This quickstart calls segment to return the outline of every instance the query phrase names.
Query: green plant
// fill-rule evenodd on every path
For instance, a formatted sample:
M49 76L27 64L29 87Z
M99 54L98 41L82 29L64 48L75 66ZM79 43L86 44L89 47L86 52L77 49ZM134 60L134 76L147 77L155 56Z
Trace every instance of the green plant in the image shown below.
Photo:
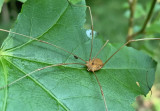
M83 111L81 110L90 111L97 111L105 110L105 108L97 82L92 73L87 71L85 67L74 65L68 65L62 66L51 67L34 73L9 87L0 90L1 99L0 102L1 106L0 107L1 110L14 110L18 111L41 110L64 110ZM11 31L26 35L31 36L39 40L43 40L61 47L73 53L86 60L89 60L90 48L90 40L86 35L86 31L83 27L85 20L85 8L71 5L65 0L52 0L48 1L44 0L28 0L23 6L22 10L12 30ZM147 83L148 82L150 88L153 83L156 64L148 55L129 47L124 47L121 51L116 54L101 70L96 73L103 88L104 95L106 99L108 108L110 110L133 110L131 105L133 102L136 96L141 94L146 95L149 90ZM65 63L84 63L79 59L75 59L72 55L67 53L62 50L58 49L47 44L42 43L32 39L28 39L22 36L11 33L9 35L1 47L0 64L0 85L4 86L13 81L39 68L54 64ZM122 44L108 44L98 56L100 58L104 61L112 55ZM93 54L94 56L105 42L105 41L98 37L97 36L94 41ZM146 71L147 73L148 80L146 82ZM140 83L140 88L136 83Z

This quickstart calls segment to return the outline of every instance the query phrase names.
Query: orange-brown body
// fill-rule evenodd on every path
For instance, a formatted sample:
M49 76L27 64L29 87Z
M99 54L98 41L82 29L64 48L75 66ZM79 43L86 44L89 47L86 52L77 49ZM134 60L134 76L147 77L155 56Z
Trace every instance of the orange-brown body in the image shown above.
M86 67L87 65L87 70L90 71L94 72L99 70L103 67L103 63L101 59L97 58L87 61Z

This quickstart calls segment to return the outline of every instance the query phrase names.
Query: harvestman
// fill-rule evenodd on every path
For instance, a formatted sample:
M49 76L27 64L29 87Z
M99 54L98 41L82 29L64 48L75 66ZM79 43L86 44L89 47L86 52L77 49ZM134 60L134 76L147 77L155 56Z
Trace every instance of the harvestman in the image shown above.
M92 31L91 32L92 39L91 40L91 48L89 58L89 60L87 61L76 55L58 46L48 42L34 38L30 36L25 35L18 33L9 31L4 29L0 29L0 31L6 32L19 35L25 37L29 39L35 40L39 42L47 44L57 48L58 49L65 51L65 52L70 54L74 56L75 59L79 59L83 61L86 64L76 63L63 63L51 65L39 68L27 74L12 82L7 85L0 88L0 90L1 90L12 85L17 82L28 76L29 76L34 73L41 70L56 66L69 65L74 64L86 66L88 71L93 72L93 73L100 88L101 94L103 98L104 103L106 111L108 111L105 97L103 91L102 87L97 77L95 72L101 69L114 55L120 51L123 47L132 42L142 41L151 40L160 40L160 38L146 38L140 39L130 40L124 44L116 51L103 63L101 59L97 58L98 55L107 44L109 41L108 39L105 43L97 53L95 56L96 57L90 58L92 57L93 41L93 20L90 6L79 5L75 5L73 6L85 7L89 9L89 11L91 22L91 27ZM71 4L71 3L67 0L69 3L70 6Z

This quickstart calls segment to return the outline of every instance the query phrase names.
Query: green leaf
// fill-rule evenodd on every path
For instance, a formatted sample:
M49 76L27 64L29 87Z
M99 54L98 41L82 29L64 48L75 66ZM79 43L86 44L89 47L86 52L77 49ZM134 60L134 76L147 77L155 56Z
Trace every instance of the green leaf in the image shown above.
M1 10L3 5L4 0L1 0L0 3L0 12L1 14Z
M146 30L147 33L150 34L155 34L156 33L160 34L160 29L159 31L160 26L160 22L158 21L156 21L156 22L150 25Z
M93 73L87 71L86 67L79 65L68 65L64 66L58 66L49 68L36 72L30 76L0 91L0 111L9 111L13 110L20 111L61 111L103 111L105 108L100 89ZM27 0L23 6L21 13L19 15L14 27L11 31L34 37L38 39L43 40L61 47L73 53L86 60L89 60L90 46L90 40L86 35L85 30L83 27L85 20L85 7L79 7L68 4L67 0ZM102 86L107 105L109 111L113 110L114 111L134 110L132 106L136 96L141 94L146 95L149 90L147 85L147 81L150 88L153 83L156 64L152 59L145 54L132 48L125 47L112 58L101 70L96 72L98 78ZM3 86L39 68L53 64L66 63L85 63L79 59L75 59L72 55L67 53L48 44L42 43L35 40L30 40L22 36L10 33L8 37L1 47L0 56L0 86ZM114 53L120 45L116 44L112 45L108 44L99 55L98 58L100 58L104 61ZM94 41L93 56L96 54L104 43L105 42L97 37ZM140 85L140 88L136 83L137 81ZM81 4L85 4L83 0ZM148 79L146 81L146 74Z

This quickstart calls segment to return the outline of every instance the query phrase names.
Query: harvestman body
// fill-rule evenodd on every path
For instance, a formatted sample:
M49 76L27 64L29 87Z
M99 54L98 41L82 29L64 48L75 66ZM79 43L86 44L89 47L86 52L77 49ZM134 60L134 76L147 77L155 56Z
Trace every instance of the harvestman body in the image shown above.
M101 69L116 53L120 51L123 47L132 42L142 41L149 40L160 40L160 38L146 38L142 39L130 40L123 45L116 51L103 63L101 59L97 58L98 55L106 45L109 41L110 40L107 40L100 50L98 52L94 58L93 59L91 58L92 54L93 42L93 20L91 12L91 8L88 6L79 5L75 5L75 6L86 7L89 9L91 20L91 24L92 34L91 32L92 37L91 44L91 48L90 57L88 61L85 61L85 60L70 52L60 47L45 41L40 40L26 35L20 34L15 32L7 31L9 30L0 29L0 31L2 31L15 34L23 36L30 39L38 41L43 43L48 44L59 49L64 51L74 56L75 59L80 59L85 62L85 64L75 63L63 63L55 65L51 65L37 69L16 80L10 83L6 86L0 88L0 90L14 84L15 83L32 74L38 71L51 67L65 65L75 64L82 65L86 66L88 71L94 72L92 73L94 74L97 81L99 85L103 99L105 105L106 111L108 110L107 107L106 100L103 92L102 87L95 73L95 71L97 71ZM71 6L70 2L69 3Z

